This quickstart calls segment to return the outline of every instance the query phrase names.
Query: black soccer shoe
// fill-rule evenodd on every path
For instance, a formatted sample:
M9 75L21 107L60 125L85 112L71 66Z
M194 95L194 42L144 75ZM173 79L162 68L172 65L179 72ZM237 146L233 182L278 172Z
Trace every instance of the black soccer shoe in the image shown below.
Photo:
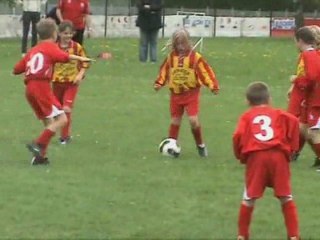
M316 156L314 163L311 167L317 168L315 167L320 167L320 159L317 157Z
M208 157L208 152L206 146L203 147L197 146L198 152L200 157Z
M43 157L39 156L40 157L33 157L31 161L31 165L48 165L50 163L48 158L47 157Z

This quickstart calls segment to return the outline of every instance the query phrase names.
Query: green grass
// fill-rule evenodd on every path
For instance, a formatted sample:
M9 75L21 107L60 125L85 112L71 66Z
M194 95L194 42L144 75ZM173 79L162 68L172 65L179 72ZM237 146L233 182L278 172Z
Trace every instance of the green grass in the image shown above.
M55 137L49 150L50 167L32 167L29 162L31 157L23 145L37 136L42 128L24 99L24 86L20 77L12 77L11 72L14 64L19 58L20 40L1 40L0 96L1 108L0 127L0 162L1 166L0 183L0 239L235 239L237 228L237 215L243 188L243 168L232 156L231 137L239 115L245 110L244 89L250 81L264 80L271 86L274 106L286 108L286 93L288 86L288 76L294 72L297 54L293 41L288 39L215 38L204 40L204 56L214 68L221 85L221 95L213 96L207 89L203 89L200 116L210 156L206 161L198 157L187 121L183 122L180 135L182 153L180 159L170 159L160 155L156 149L162 138L166 136L169 123L168 90L164 89L157 93L153 92L152 85L164 55L159 53L160 62L156 64L142 64L137 61L137 39L86 39L86 47L89 54L94 55L102 51L111 51L114 57L111 61L98 61L90 69L80 91L74 111L73 142L67 146L60 146ZM298 162L292 164L293 191L298 207L303 239L319 239L320 231L318 220L320 203L319 194L319 174L309 168L313 160L312 152L306 147ZM267 190L264 198L257 203L252 224L252 239L285 239L285 232L280 207L272 192ZM167 40L161 40L159 44L160 49Z

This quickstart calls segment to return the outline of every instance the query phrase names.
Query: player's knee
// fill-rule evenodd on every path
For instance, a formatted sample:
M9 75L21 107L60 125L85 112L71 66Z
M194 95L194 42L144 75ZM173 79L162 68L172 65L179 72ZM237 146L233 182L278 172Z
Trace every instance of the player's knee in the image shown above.
M189 120L191 127L194 129L200 126L199 120L198 117L190 117Z
M255 203L255 199L243 199L242 204L248 207L253 207Z
M317 144L320 143L320 130L318 129L309 129L308 132L308 137L313 144Z
M282 197L278 197L278 198L281 203L282 204L286 204L284 203L288 202L292 200L292 196L286 196Z
M60 114L62 115L59 115L57 120L59 121L59 125L62 126L66 125L68 121L67 116L64 114Z
M171 124L176 125L180 125L181 123L181 118L178 118L176 117L171 119Z

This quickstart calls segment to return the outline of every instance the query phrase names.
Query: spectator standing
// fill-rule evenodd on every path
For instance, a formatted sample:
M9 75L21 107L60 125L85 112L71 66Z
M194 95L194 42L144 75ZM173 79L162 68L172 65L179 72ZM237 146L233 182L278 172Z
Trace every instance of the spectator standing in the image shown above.
M139 0L137 5L138 11L138 16L136 24L140 29L140 33L139 56L139 60L142 62L146 62L148 58L148 52L150 52L150 62L157 62L157 46L158 34L159 30L162 26L161 16L162 4L162 0Z
M87 26L87 30L90 31L90 5L89 0L59 0L58 2L56 14L60 22L67 20L71 21L73 23L75 30L75 35L74 35L72 40L81 44L82 46L83 42L83 38L85 29Z
M28 36L30 28L30 22L32 26L31 33L32 33L31 44L32 47L36 45L37 43L37 35L36 24L40 21L41 9L41 5L44 5L46 2L46 0L18 0L16 4L22 5L23 10L22 17L23 30L22 35L22 43L21 48L22 56L23 56L27 53L27 48Z
M46 18L50 18L54 20L58 26L60 23L60 22L59 18L58 18L56 13L57 9L56 5L55 7L51 8L46 14Z

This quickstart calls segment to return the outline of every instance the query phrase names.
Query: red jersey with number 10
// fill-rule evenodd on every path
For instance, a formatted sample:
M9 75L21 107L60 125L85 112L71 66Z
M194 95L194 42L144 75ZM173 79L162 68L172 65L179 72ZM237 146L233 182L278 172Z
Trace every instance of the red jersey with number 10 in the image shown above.
M289 157L292 153L297 151L299 147L299 123L296 117L282 110L273 108L266 105L259 105L251 108L241 116L233 136L233 142L234 154L241 162L245 163L248 155L252 152L270 149L278 149L284 152Z
M13 73L18 74L25 73L25 83L27 83L31 80L37 80L48 81L48 82L52 80L53 70L54 64L58 62L64 62L64 63L69 61L69 54L60 49L56 43L47 41L45 41L40 43L34 47L28 52L24 58L23 58L15 65Z

